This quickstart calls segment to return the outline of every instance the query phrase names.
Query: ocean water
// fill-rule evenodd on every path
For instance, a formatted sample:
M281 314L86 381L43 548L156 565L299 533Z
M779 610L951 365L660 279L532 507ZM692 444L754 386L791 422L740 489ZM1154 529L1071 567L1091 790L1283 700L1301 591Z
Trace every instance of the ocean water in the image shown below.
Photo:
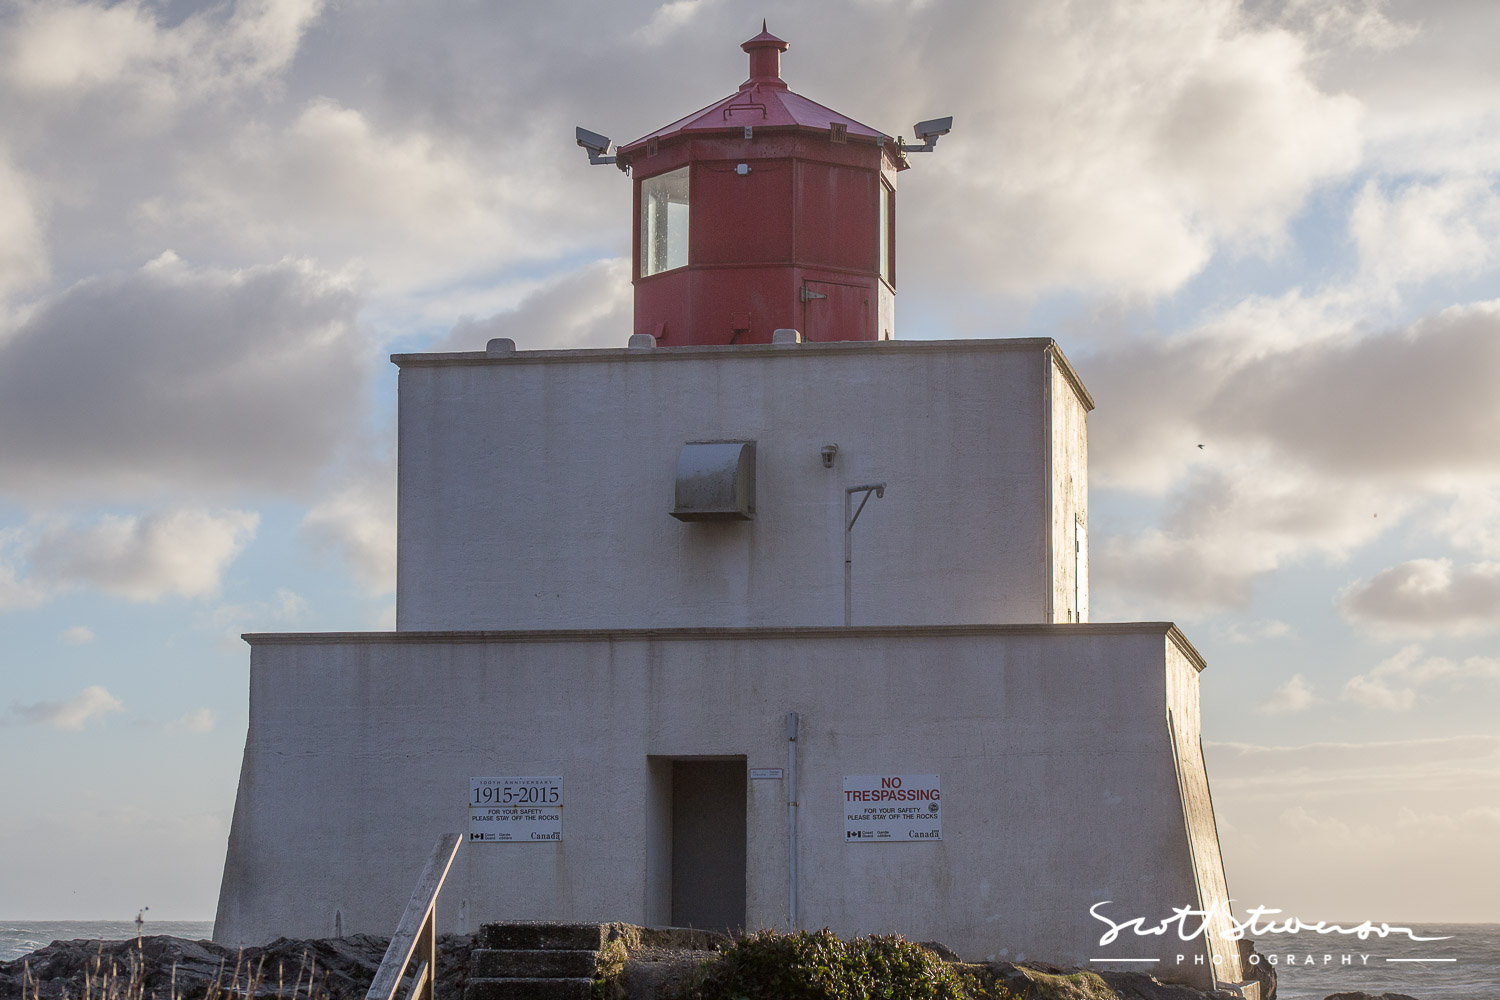
M136 937L137 930L134 921L112 921L12 922L0 921L0 961L13 961L56 940L123 940ZM194 940L207 939L212 935L213 921L160 921L146 920L141 932L148 935L167 935Z
M1262 954L1277 956L1278 996L1282 1000L1321 1000L1333 992L1361 990L1376 995L1387 992L1404 993L1422 1000L1500 1000L1500 924L1409 924L1414 934L1423 937L1449 937L1443 941L1415 942L1403 936L1373 937L1361 942L1358 937L1304 932L1294 935L1266 935L1256 943ZM1352 964L1341 964L1347 954Z
M1413 942L1402 937L1372 938L1363 942L1354 937L1311 934L1267 936L1259 943L1262 954L1275 955L1279 981L1278 996L1284 1000L1320 1000L1334 992L1360 990L1377 995L1384 992L1406 993L1421 1000L1500 1000L1500 924L1413 924L1413 932L1422 937L1448 936L1448 941ZM129 921L96 922L0 922L0 961L11 961L59 939L123 940L136 936L135 924ZM197 940L210 937L213 922L147 921L143 933L162 934ZM1350 964L1342 964L1344 955L1350 956ZM1419 961L1394 961L1390 959L1423 959Z

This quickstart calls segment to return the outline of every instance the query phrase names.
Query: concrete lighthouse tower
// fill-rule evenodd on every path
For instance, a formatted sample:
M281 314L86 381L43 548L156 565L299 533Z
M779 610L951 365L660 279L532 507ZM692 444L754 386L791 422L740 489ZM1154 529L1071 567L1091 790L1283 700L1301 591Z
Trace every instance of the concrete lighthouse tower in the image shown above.
M735 93L619 148L616 163L634 176L634 334L651 334L661 346L770 343L775 328L796 328L808 342L890 340L894 328L896 174L907 166L908 148L895 139L790 90L779 74L780 55L789 43L764 30L740 46L749 56L749 76ZM935 122L945 131L951 120Z
M930 149L952 120L919 123L912 147L791 92L779 76L783 40L765 31L746 42L750 76L733 95L617 150L606 136L578 131L591 160L628 170L634 187L635 320L613 348L551 349L549 330L527 343L498 337L463 351L398 354L397 593L392 631L250 635L249 725L214 934L223 944L260 944L281 935L390 934L404 910L435 844L464 843L448 872L437 930L470 934L492 921L565 921L598 945L603 923L716 929L818 927L940 941L971 962L1000 956L1151 975L1260 1000L1229 929L1229 896L1201 749L1198 652L1171 622L1091 622L1089 606L1088 390L1052 338L892 340L895 178L913 151ZM1213 932L1150 951L1130 934L1103 942L1101 916L1151 927L1186 909L1204 912ZM478 957L466 998L593 995L585 969L547 994Z

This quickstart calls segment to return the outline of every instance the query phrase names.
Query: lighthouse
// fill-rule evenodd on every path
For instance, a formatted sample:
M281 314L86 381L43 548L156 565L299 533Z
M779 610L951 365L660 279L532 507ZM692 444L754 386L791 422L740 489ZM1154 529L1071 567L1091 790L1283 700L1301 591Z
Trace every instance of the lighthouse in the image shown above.
M1258 996L1229 929L1229 897L1201 747L1198 688L1205 661L1172 622L1092 622L1089 611L1088 425L1094 400L1052 338L899 340L888 327L894 293L894 177L952 123L923 122L911 147L792 93L779 76L784 41L765 31L746 42L750 76L734 95L616 150L607 137L579 130L590 160L626 169L633 191L635 318L613 349L555 350L501 338L460 351L398 354L397 609L391 632L250 634L249 724L214 933L223 944L261 944L279 935L390 934L436 838L462 835L439 909L439 931L471 933L487 921L615 922L722 930L813 927L941 941L971 962L998 956L1135 972L1146 955L1127 936L1101 943L1104 915L1153 927L1185 908L1206 913L1211 932L1152 953L1154 977Z
M635 334L648 334L662 346L770 343L776 329L794 329L813 342L886 340L893 338L896 283L896 179L912 151L928 151L952 126L951 118L919 123L915 131L926 143L912 146L792 91L780 74L780 57L789 44L765 29L740 45L749 57L749 75L736 92L619 148L613 158L593 155L594 162L611 162L631 174L633 190L632 272ZM579 144L598 148L604 137L579 129Z

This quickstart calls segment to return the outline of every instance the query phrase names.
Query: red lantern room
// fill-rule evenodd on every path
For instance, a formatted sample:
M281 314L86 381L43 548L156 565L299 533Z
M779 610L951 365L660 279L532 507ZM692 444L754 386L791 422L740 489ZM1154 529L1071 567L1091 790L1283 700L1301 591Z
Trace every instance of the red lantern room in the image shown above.
M789 90L778 69L788 43L764 30L740 46L749 54L749 76L736 93L620 148L613 161L598 154L609 152L608 139L580 129L578 137L593 162L613 162L634 175L633 283L635 287L634 334L652 334L661 346L770 343L774 329L796 329L809 341L880 340L893 335L895 280L895 174L907 167L906 152L930 150L952 119L937 120L917 126L926 146L909 146Z

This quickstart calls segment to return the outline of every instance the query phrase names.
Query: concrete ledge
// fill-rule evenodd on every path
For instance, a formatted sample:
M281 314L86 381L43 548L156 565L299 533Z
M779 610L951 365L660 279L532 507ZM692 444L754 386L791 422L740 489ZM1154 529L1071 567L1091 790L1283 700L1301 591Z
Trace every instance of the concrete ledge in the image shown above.
M598 952L593 950L562 950L550 948L535 949L479 949L472 952L470 979L517 978L593 978L598 970Z
M606 926L595 923L566 923L537 921L507 922L484 923L478 937L480 947L486 949L529 950L600 951L606 939Z
M1124 635L1159 634L1176 646L1201 673L1207 662L1173 622L1136 622L1132 623L1018 624L887 626L729 627L713 628L417 631L280 633L242 633L241 638L252 646L286 644L297 645L467 643L504 643L703 640L708 639L784 639L913 638L929 636L1088 635Z
M470 979L466 985L464 995L465 1000L593 1000L593 979L570 978L560 979L532 978L516 978L512 979Z
M575 363L593 361L660 361L710 357L718 359L767 355L802 359L813 355L877 353L954 353L1000 351L1050 351L1087 409L1092 410L1095 404L1072 365L1052 338L995 338L990 339L849 341L837 342L803 342L795 353L786 352L781 344L656 346L649 351L629 348L525 351L507 352L501 356L506 363ZM399 367L430 367L479 364L497 361L497 356L486 351L391 354L389 359Z

